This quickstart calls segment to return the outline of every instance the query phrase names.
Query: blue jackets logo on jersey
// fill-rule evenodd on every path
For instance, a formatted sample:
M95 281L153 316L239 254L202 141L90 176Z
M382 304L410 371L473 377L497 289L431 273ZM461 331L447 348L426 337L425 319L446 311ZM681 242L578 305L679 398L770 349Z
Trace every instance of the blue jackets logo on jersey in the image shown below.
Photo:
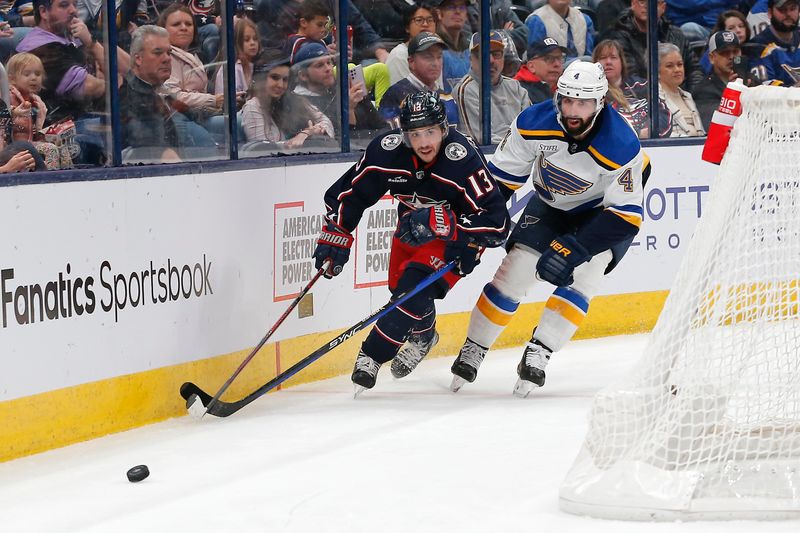
M447 158L453 161L457 161L462 159L467 156L468 153L466 148L462 145L458 143L454 142L447 145L445 149L445 154Z
M398 194L394 195L397 200L409 207L415 210L417 209L421 209L438 205L443 205L445 208L450 209L450 207L446 200L435 200L431 198L413 193L412 195Z
M573 174L548 162L545 157L539 157L537 165L538 180L534 180L533 185L539 195L543 200L554 202L553 194L570 195L578 195L583 193L589 189L593 184L580 178Z
M381 147L386 150L389 151L393 150L399 146L402 141L402 137L398 134L389 134L384 137L381 141Z

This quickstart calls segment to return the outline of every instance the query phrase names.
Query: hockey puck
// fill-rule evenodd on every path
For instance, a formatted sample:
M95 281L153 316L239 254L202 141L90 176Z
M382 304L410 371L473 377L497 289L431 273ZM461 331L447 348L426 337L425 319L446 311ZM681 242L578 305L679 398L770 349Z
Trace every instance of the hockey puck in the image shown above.
M147 478L150 473L148 467L145 465L139 465L132 468L127 471L127 477L129 481L134 483L139 482Z

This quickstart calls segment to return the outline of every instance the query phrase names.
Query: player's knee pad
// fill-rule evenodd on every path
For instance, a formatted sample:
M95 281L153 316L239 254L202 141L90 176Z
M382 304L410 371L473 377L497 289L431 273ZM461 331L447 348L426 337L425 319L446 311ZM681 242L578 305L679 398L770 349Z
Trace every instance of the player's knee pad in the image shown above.
M529 289L535 282L536 265L540 256L538 252L527 246L515 244L505 256L492 281L491 285L504 296L512 301L519 302L527 293Z
M609 249L595 256L588 262L581 265L575 268L573 276L574 282L569 286L583 295L589 301L598 291L606 269L613 258L613 254Z

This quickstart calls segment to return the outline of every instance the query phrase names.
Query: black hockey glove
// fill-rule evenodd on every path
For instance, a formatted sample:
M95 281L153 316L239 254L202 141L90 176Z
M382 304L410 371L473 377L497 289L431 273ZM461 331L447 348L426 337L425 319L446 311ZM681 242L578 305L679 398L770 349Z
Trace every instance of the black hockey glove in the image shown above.
M482 250L479 246L462 239L455 239L447 242L444 253L444 258L446 262L456 261L456 273L460 276L465 276L471 273L480 262L480 257Z
M573 282L573 272L576 267L590 260L592 256L570 233L552 240L547 250L542 254L537 263L536 271L540 278L559 287L570 286Z
M317 242L317 246L313 255L315 259L315 267L318 271L327 261L329 262L324 276L329 279L339 274L349 259L350 251L353 241L353 237L348 231L332 222L329 221L323 229Z
M444 240L451 240L456 232L456 218L454 213L449 209L441 205L437 205L430 207L406 212L400 219L395 235L402 242L411 246L420 246L428 243L438 238Z

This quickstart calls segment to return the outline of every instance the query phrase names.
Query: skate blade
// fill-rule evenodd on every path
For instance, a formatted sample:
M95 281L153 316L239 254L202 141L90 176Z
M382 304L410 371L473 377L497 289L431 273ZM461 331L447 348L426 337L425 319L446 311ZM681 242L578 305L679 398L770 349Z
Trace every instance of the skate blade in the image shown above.
M534 388L538 388L535 384L531 382L526 380L518 379L514 387L513 392L514 395L521 398L526 398Z
M354 394L353 399L357 399L359 395L363 393L367 388L360 385L354 384Z
M207 411L206 407L204 405L197 394L192 394L187 401L187 409L191 417L198 420L203 418Z
M454 393L458 392L463 385L468 381L463 378L454 374L450 387L451 391Z

